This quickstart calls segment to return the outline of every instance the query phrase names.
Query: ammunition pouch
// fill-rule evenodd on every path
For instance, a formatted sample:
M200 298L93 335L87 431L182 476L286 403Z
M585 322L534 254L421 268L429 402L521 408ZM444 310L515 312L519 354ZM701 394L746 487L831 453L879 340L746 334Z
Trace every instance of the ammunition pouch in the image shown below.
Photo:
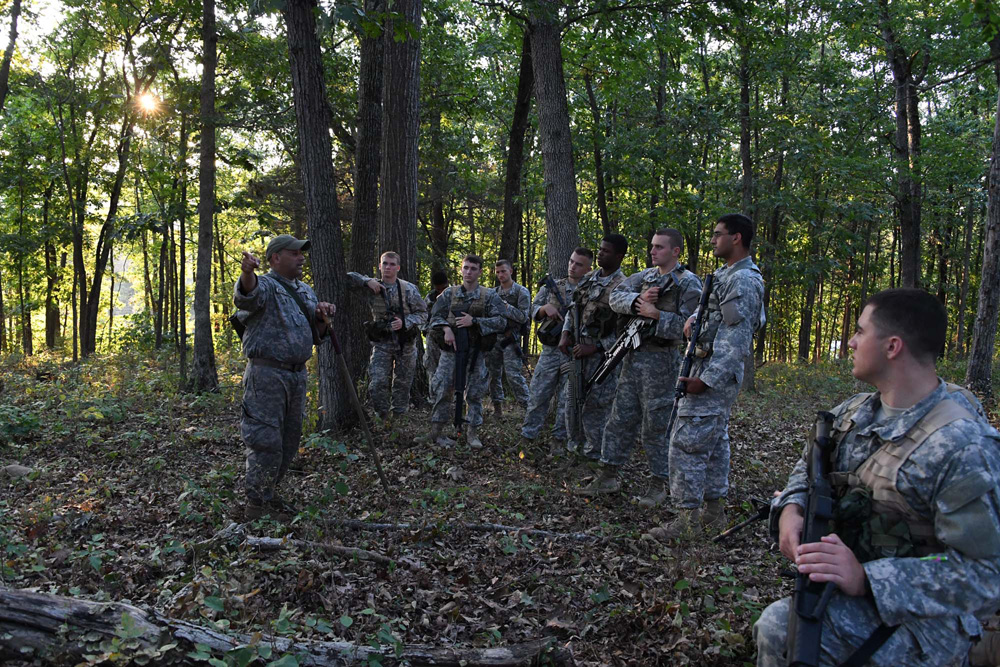
M536 329L536 336L541 344L548 346L553 347L558 345L562 334L563 322L560 320L554 320L550 318L546 318Z
M365 323L365 331L369 341L376 343L388 341L392 339L392 333L391 324L394 318L391 314L376 320Z

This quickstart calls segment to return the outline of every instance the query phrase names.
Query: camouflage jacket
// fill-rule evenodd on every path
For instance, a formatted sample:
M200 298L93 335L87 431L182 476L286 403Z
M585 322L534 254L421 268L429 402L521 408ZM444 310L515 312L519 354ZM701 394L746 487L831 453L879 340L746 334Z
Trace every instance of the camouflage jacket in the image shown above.
M508 324L505 314L508 310L507 306L493 290L479 285L470 292L466 292L464 285L455 285L445 289L436 300L430 315L430 328L449 326L449 318L453 292L458 291L457 300L462 302L471 303L478 300L481 292L485 292L485 315L478 317L474 326L478 327L480 334L484 336L502 332Z
M528 288L514 282L509 291L504 291L501 285L493 289L507 307L505 316L509 321L506 328L509 331L516 331L530 319L531 297Z
M602 269L598 268L590 272L581 280L573 294L574 303L578 299L583 306L582 310L586 312L586 305L590 302L600 298L605 289L612 289L625 280L624 273L619 269L607 277L601 277ZM599 341L602 348L607 349L612 347L617 337L617 329L611 326L609 331ZM573 317L568 313L563 322L563 331L573 333ZM589 336L586 332L583 336ZM608 298L610 304L610 294Z
M280 283L291 286L297 293L310 314L315 313L318 301L316 295L309 286L298 280L290 281L272 271L257 277L257 286L244 295L239 277L234 284L234 303L237 308L250 313L245 322L247 327L242 340L244 354L249 358L267 358L288 364L303 364L312 356L313 340L311 325L294 299Z
M635 305L641 293L651 287L659 287L661 291L657 305L661 312L652 335L664 341L683 341L683 330L684 324L697 308L702 288L701 280L694 274L678 263L668 274L660 274L658 267L651 267L630 276L615 288L610 297L610 306L616 313L635 316Z
M404 329L409 330L414 327L424 325L427 321L427 307L416 286L411 283L397 279L393 284L381 283L385 289L386 297L371 291L367 286L367 282L374 279L355 272L349 272L347 275L352 287L366 289L370 303L373 308L373 314L377 316L384 308L379 308L375 305L384 306L386 298L394 309L399 307L399 288L401 284L404 288L404 298L407 314L404 321Z

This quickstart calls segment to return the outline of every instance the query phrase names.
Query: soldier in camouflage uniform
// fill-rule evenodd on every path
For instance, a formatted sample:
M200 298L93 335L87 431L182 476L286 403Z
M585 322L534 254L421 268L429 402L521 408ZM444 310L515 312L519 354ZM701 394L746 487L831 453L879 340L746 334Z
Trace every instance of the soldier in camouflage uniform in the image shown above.
M619 234L608 234L602 241L598 252L597 261L600 268L587 274L574 292L571 310L576 308L581 318L581 340L574 340L572 313L565 318L559 349L568 357L583 360L583 377L589 379L601 363L603 350L612 346L617 336L617 316L610 307L610 294L626 278L620 268L628 247L626 238ZM574 416L570 413L575 409L569 384L574 381L571 372L567 380L565 409L570 440L569 449L583 456L585 460L596 461L600 458L601 444L611 405L614 398L618 369L601 384L595 385L587 396L582 411L582 422L579 426L578 433L574 433ZM565 363L564 370L569 371L572 363Z
M280 235L269 241L265 257L272 271L258 277L254 272L260 265L259 260L247 251L243 253L240 278L234 284L234 304L245 316L246 329L242 337L243 351L248 360L243 379L244 394L242 404L241 435L246 447L246 519L256 519L266 514L281 518L294 508L275 494L275 488L287 471L299 445L305 403L307 374L304 366L311 356L314 342L326 334L326 324L317 319L335 314L335 307L330 303L318 301L312 289L299 280L309 241L296 239L289 235Z
M482 443L478 436L478 427L483 423L482 398L487 394L487 375L483 352L495 342L496 335L506 327L507 307L494 291L478 284L482 269L482 259L475 255L467 255L462 262L463 285L449 287L438 297L430 315L431 338L440 348L442 353L431 387L434 400L431 417L431 431L417 440L445 447L453 445L454 441L443 435L443 427L454 417L455 365L455 328L470 328L470 347L477 349L469 354L468 382L466 392L468 428L466 437L470 448L482 448Z
M673 521L650 531L646 536L661 540L675 539L699 524L721 526L726 522L725 510L730 462L728 427L729 414L741 386L745 362L752 352L754 331L758 328L762 315L763 281L759 270L748 254L753 235L753 222L741 214L728 214L720 218L712 235L713 254L726 262L715 274L705 320L698 341L699 356L692 368L692 377L677 378L685 383L687 394L680 400L669 446L670 493L677 515ZM685 325L685 335L689 335L693 317ZM707 510L702 514L703 501Z
M390 409L390 384L391 388L391 409L394 416L407 413L417 359L417 338L420 334L418 328L427 321L427 309L417 287L413 284L397 277L400 266L400 255L390 251L382 254L380 258L381 281L353 272L348 273L349 284L356 288L368 288L372 319L365 327L372 347L369 365L369 397L376 414L385 420Z
M556 399L555 417L550 440L550 457L565 454L567 434L564 409L565 405L563 390L565 383L561 367L566 359L557 346L562 330L564 317L558 297L549 291L549 287L542 286L532 302L532 318L540 323L536 332L542 345L542 351L534 368L529 389L529 399L521 431L524 447L529 447L538 435L549 412L552 398ZM561 278L554 281L564 302L568 305L579 282L590 270L594 254L590 249L579 247L572 253L568 265L566 278Z
M859 394L834 409L831 483L835 494L834 531L820 542L800 544L808 485L806 459L799 459L784 490L772 504L770 528L782 551L812 582L832 582L837 587L825 610L819 648L821 665L841 665L881 626L885 632L898 625L870 657L857 656L857 660L871 665L965 665L972 638L980 634L979 619L990 616L1000 605L1000 435L976 413L975 398L936 376L935 360L943 351L946 338L946 311L936 298L918 289L894 289L875 294L864 307L851 342L854 377L874 385L878 392ZM760 667L785 666L789 597L767 607L753 628Z
M430 340L430 326L428 320L422 329L426 340L424 347L423 365L427 375L428 388L430 387L440 356L440 348ZM447 274L443 271L434 271L431 277L432 288L424 300L427 312L430 312L437 298L448 286ZM428 400L433 405L433 395L430 395Z
M496 264L495 270L499 286L495 288L496 293L509 307L509 313L517 317L508 318L507 328L500 335L494 348L485 355L489 377L489 387L495 413L498 418L502 416L502 404L505 398L502 379L505 374L519 404L526 406L528 399L528 386L523 373L523 354L521 350L522 331L530 318L531 296L527 288L513 281L511 263L505 259L499 259Z
M592 484L581 491L582 496L619 491L618 471L628 460L636 440L640 434L653 477L648 490L638 503L645 508L653 508L663 503L668 496L669 476L669 435L667 431L677 374L680 368L684 324L697 307L702 287L700 279L678 262L683 246L683 237L677 229L666 228L657 230L651 240L650 254L653 266L629 277L611 293L610 307L620 315L645 317L656 323L647 328L640 347L630 352L622 361L609 422L604 432L601 457L602 471Z

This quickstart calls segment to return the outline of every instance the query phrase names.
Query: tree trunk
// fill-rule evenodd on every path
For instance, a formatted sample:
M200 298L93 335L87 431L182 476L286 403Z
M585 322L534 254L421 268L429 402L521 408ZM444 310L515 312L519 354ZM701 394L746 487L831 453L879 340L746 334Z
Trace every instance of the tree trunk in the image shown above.
M418 192L418 139L419 135L420 31L422 0L400 0L393 5L393 11L399 13L398 24L388 19L383 36L384 59L382 101L383 109L381 183L378 214L379 226L379 252L394 251L402 255L400 277L416 283L416 235ZM406 38L397 42L397 32L406 30Z
M969 281L970 261L973 229L974 225L974 197L970 196L966 208L965 233L961 285L958 312L958 319L955 350L959 357L963 357L965 353L965 341L966 333L965 329Z
M601 124L600 112L593 88L592 79L589 73L585 73L584 78L593 124L591 135L592 139L595 167L595 175L597 190L597 203L604 235L611 234L614 230L609 219L608 206L605 188L605 181L603 167L603 159L601 145Z
M212 251L216 172L216 122L215 115L217 47L215 0L203 0L203 19L202 30L203 52L203 67L200 95L200 118L199 199L198 212L199 218L197 263L194 302L195 335L191 373L191 388L196 392L218 392L218 384L210 308Z
M180 265L178 273L178 305L180 325L179 344L179 385L182 389L187 386L187 347L186 343L187 333L186 274L186 248L187 194L188 119L187 114L182 112L179 145L178 165L180 190L179 197L179 205Z
M500 257L514 260L518 239L523 223L523 209L521 185L524 162L525 135L529 124L534 80L532 60L530 31L525 27L522 43L519 75L506 157L503 215L503 223L500 247ZM527 268L522 266L522 272Z
M2 270L0 270L0 353L7 353L7 344L6 315L3 296L3 281Z
M315 281L314 288L320 300L342 306L344 302L344 274L346 270L342 241L329 129L331 115L326 98L321 50L316 31L316 0L289 0L283 10L286 26L292 79L301 172L311 247L311 266ZM319 346L319 397L321 408L319 429L337 429L351 419L352 411L347 396L348 389L342 384L331 345L325 343Z
M54 350L57 345L59 334L59 306L54 294L55 289L58 283L60 274L57 262L56 248L50 239L46 239L44 246L46 282L45 317L46 347L50 350ZM50 182L44 191L43 208L43 228L48 229L50 223L49 216L52 196L54 189L54 182Z
M558 16L559 4L551 0L537 0L531 3L532 12L529 21L530 42L538 113L538 130L543 159L543 167L546 219L547 265L554 278L565 277L568 257L579 244L578 203L568 107L563 69Z
M11 10L11 21L8 44L5 50L2 62L0 65L0 112L2 112L4 107L6 97L9 90L9 75L12 58L18 34L17 27L19 17L21 9L21 0L14 0Z
M965 385L984 396L992 397L991 375L1000 306L1000 94L998 96L991 161L988 177L988 201L980 286Z
M738 77L740 84L740 151L742 171L741 180L741 212L752 219L756 219L753 208L753 181L751 147L750 89L750 46L748 38L743 38L739 46L740 50L740 62L738 72Z

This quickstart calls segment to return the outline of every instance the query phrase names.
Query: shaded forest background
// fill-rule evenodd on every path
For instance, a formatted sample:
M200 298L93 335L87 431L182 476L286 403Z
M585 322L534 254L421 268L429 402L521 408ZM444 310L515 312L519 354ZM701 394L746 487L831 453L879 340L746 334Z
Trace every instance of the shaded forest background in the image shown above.
M6 42L0 83L0 355L29 356L44 348L71 359L130 348L178 350L182 386L200 390L216 388L215 353L238 345L226 323L241 250L261 253L271 235L286 232L313 239L309 281L341 310L352 372L362 376L368 352L358 324L365 318L363 301L344 291L346 269L371 274L382 249L402 251L404 276L427 289L432 268L452 268L467 251L514 261L517 281L532 287L547 271L561 276L570 250L615 230L630 238L627 271L646 266L646 241L655 227L673 225L685 233L687 265L702 274L715 268L707 237L718 214L741 209L757 222L756 259L765 273L768 323L756 339L756 364L842 357L865 296L888 286L919 285L938 295L951 313L947 354L974 358L966 380L987 394L997 321L997 221L991 199L1000 45L992 2L653 2L581 3L414 0L316 5L304 0L250 3L163 1L43 4L34 0L4 0L0 7ZM329 355L319 354L321 404L346 406ZM328 427L348 418L334 410L323 418Z

